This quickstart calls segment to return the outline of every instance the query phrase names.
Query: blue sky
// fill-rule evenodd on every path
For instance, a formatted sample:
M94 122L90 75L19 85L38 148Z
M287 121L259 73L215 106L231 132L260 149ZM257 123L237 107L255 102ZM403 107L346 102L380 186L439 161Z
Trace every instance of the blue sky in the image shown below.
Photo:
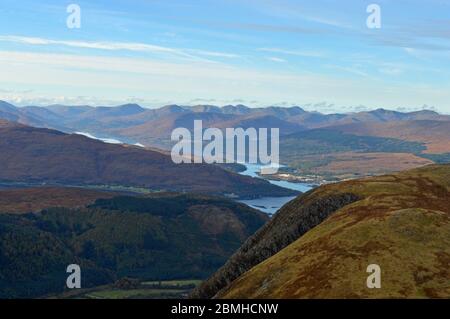
M0 98L19 105L72 104L112 105L134 102L150 107L172 104L245 104L250 106L295 105L324 112L348 112L381 107L402 110L434 109L450 114L450 1L444 0L301 1L287 0L162 0L56 1L0 0ZM81 7L81 29L70 29L66 27L67 7L72 2ZM369 29L366 24L368 4L377 3L381 9L381 29Z

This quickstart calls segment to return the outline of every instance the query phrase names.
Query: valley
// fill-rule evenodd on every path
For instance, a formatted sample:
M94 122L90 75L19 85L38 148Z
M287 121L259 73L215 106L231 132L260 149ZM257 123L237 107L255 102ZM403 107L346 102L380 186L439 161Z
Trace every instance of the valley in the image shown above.
M165 193L134 196L103 193L89 194L91 198L81 201L92 203L82 205L80 201L71 207L69 202L60 201L58 206L53 206L30 213L30 207L39 208L49 203L43 196L31 196L51 189L30 189L25 192L7 191L12 203L0 209L0 298L26 298L68 293L62 284L66 279L65 267L75 261L83 270L82 287L97 296L113 290L108 296L119 296L118 290L142 289L154 297L161 296L158 291L172 297L192 288L186 284L180 285L176 291L171 287L162 287L148 282L155 282L188 278L199 280L204 279L222 265L241 243L269 220L267 215L242 204L236 203L225 198L191 194ZM75 198L81 192L76 189L52 189L51 200L56 200L57 196ZM28 204L21 208L13 196L26 197L28 192ZM11 214L13 203L18 205ZM132 282L127 286L128 277Z
M0 301L11 307L10 313L40 308L34 312L81 316L92 313L82 305L100 303L120 317L140 310L151 318L284 318L342 310L344 314L387 313L381 304L406 303L401 311L432 313L450 294L450 1L336 1L264 0L230 1L218 0L122 1L2 0L0 6ZM71 307L59 312L47 304L70 298ZM32 308L5 299L34 299ZM352 308L353 302L362 306L362 312Z
M253 109L242 106L208 107L204 106L190 107L171 106L150 110L134 105L94 108L86 106L17 107L0 102L0 159L4 167L0 172L0 297L17 298L33 297L86 299L201 298L300 298L441 297L449 295L443 279L449 274L440 265L447 262L448 165L435 165L449 160L446 146L450 121L448 116L432 112L402 113L380 110L350 114L322 114L307 112L298 107ZM208 125L223 128L233 125L262 127L280 125L280 166L277 174L261 174L262 165L245 163L176 165L172 162L165 134L181 124L190 127L195 119L201 119ZM377 294L370 294L357 285L364 275L348 278L345 273L353 274L364 267L363 262L376 258L390 273L393 284ZM65 266L75 262L83 268L82 290L71 291L60 285L66 279ZM420 127L423 121L433 128L429 131L411 130L409 126ZM396 268L404 268L410 279L399 278ZM337 282L331 274L340 273L342 280ZM315 278L320 284L319 288L307 278ZM387 258L383 248L396 256ZM152 134L150 141L139 134ZM383 245L379 235L390 242ZM320 289L330 286L344 289ZM412 250L418 258L411 260ZM300 265L301 273L293 265Z

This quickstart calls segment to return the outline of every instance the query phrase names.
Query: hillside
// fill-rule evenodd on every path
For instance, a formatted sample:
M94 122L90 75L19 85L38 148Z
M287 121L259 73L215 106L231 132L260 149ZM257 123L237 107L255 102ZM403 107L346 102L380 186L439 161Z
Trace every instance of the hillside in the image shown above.
M83 208L72 209L60 207L46 209L38 213L21 215L13 214L0 214L0 298L33 297L62 292L67 275L65 271L68 264L77 263L82 267L82 287L86 288L112 283L116 280L125 277L131 277L140 280L203 279L219 268L242 243L269 219L266 215L248 207L223 198L189 194L166 193L138 197L126 196L119 196L109 199L101 199Z
M425 153L450 153L450 121L430 120L417 120L413 121L404 121L402 122L396 121L385 123L356 123L332 127L338 131L357 135L376 136L380 137L395 138L407 141L412 141L423 142L426 147Z
M427 149L426 141L418 142L413 139L402 139L402 136L392 137L372 135L369 130L365 134L352 131L349 127L360 127L364 128L371 127L372 124L364 123L364 125L353 125L316 129L290 134L282 137L280 143L280 152L283 164L288 165L291 169L306 173L343 179L372 175L377 175L410 169L430 164L436 161L449 162L445 154L432 156L424 153ZM429 135L443 136L445 124L435 132ZM450 141L450 136L440 140L441 146ZM409 131L415 131L414 127ZM406 125L404 131L408 130ZM348 131L342 128L349 128ZM444 121L440 123L450 123Z
M192 297L209 297L232 298L368 298L429 297L449 298L450 294L450 271L448 267L450 261L450 165L430 165L425 167L396 174L350 181L327 185L300 196L283 207L272 220L246 242L235 255L194 293ZM382 289L366 289L366 267L372 263L379 264L382 270Z
M169 155L155 151L127 145L116 145L108 144L79 135L63 133L55 130L36 128L14 124L5 124L0 127L0 161L2 165L0 172L0 182L17 183L70 185L118 185L144 188L155 191L164 190L216 194L220 195L233 193L241 197L254 197L267 195L276 196L290 196L294 192L273 185L260 179L246 177L223 169L215 165L191 164L175 165Z

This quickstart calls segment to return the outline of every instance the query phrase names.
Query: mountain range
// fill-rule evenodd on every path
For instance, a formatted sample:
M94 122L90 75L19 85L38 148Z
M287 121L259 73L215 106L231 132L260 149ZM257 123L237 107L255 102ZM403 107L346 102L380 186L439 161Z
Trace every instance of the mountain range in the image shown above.
M160 146L149 142L160 139L159 144L167 146L164 142L170 139L170 132L176 127L193 127L193 119L204 120L204 127L216 127L220 128L231 127L279 127L282 134L287 134L308 129L345 125L356 123L376 123L422 121L450 121L450 116L427 110L405 113L381 109L356 113L340 114L324 114L317 112L309 112L297 106L291 107L279 107L251 108L244 105L229 105L221 107L210 105L187 106L169 105L154 109L148 109L135 104L128 104L111 107L76 106L54 105L43 107L31 106L17 107L4 101L0 101L0 118L32 126L54 128L69 132L78 131L84 131L95 134L121 138L125 140L130 139L148 146Z
M281 173L293 175L317 175L324 179L343 179L382 174L421 166L432 163L445 163L450 161L450 116L427 110L404 113L382 109L354 113L338 114L326 114L306 111L300 107L281 107L251 108L244 105L229 105L221 107L210 105L184 106L178 105L169 105L154 109L148 109L135 104L128 104L112 107L105 107L52 105L44 107L31 106L17 107L9 103L0 101L0 118L27 125L55 129L68 133L83 132L104 138L113 138L129 144L139 143L148 147L168 150L174 145L170 139L172 131L176 128L181 127L192 129L194 120L203 120L203 128L214 127L221 129L241 127L245 128L280 128L280 161L290 169L283 169Z

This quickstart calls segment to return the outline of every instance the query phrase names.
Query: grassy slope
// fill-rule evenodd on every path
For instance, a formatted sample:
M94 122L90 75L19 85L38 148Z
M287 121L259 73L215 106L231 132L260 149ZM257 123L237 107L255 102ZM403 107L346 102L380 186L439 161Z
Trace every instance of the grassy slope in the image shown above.
M166 298L174 299L185 298L186 295L195 287L201 283L201 280L184 279L182 280L157 281L137 282L134 287L117 287L117 283L108 285L99 286L91 288L85 289L68 290L61 294L49 296L52 299L168 299Z
M361 199L341 208L319 225L270 258L254 267L232 283L229 287L219 293L219 298L317 298L354 297L361 298L384 297L450 297L450 291L450 194L450 165L433 165L398 174L347 182L322 187L311 194L303 195L317 198L338 193L350 193L358 195ZM382 272L382 289L367 289L366 284L366 267L372 263L380 264ZM289 205L291 210L295 202Z

